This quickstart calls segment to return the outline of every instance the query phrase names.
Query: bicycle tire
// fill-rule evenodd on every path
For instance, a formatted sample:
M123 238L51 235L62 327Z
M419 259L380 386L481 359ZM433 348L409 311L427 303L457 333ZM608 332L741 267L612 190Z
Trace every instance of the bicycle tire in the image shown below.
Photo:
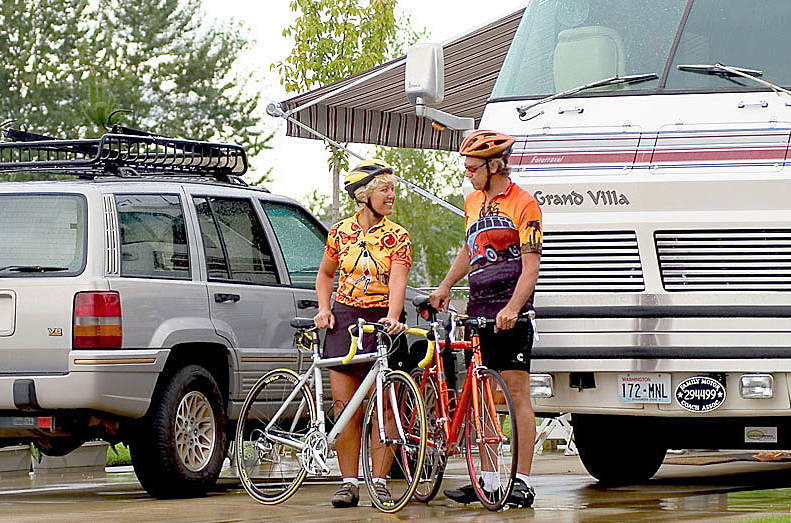
M386 513L395 513L402 509L411 499L419 482L420 471L423 465L426 443L426 422L424 405L419 390L409 374L399 370L391 370L385 377L383 385L383 403L390 404L391 397L395 398L398 411L398 419L403 428L405 439L401 438L395 422L396 418L389 418L393 421L385 426L385 436L390 442L375 448L374 441L379 442L377 418L377 401L376 394L372 395L364 412L363 421L362 454L363 470L367 488L373 504L379 510ZM375 472L381 475L383 470L390 470L387 486L391 494L391 499L381 497L375 490L373 480ZM380 469L375 471L374 458L378 459ZM390 467L397 467L397 473ZM385 416L390 411L386 409Z
M290 498L303 482L307 473L301 463L298 450L273 442L266 437L267 433L290 437L303 442L316 419L315 403L308 387L304 385L289 405L280 420L267 430L266 426L299 381L297 373L289 369L277 369L267 373L259 379L249 392L241 409L235 441L237 471L244 488L253 499L264 504L279 504Z
M429 377L424 384L422 380L424 370L416 369L410 374L420 389L426 413L427 427L427 439L425 456L419 483L413 495L418 502L429 503L439 492L447 462L445 433L442 423L438 420L440 416L439 405L439 393L436 381L433 376Z
M495 371L487 368L479 369L476 385L478 409L480 413L478 422L485 437L491 437L492 441L482 445L478 444L475 416L475 399L471 394L468 406L465 441L465 448L468 470L475 494L483 505L489 510L496 511L504 506L512 490L518 462L518 428L516 424L515 410L511 395L501 375ZM488 398L487 388L492 392L492 399L496 390L502 391L503 401L498 403L501 409L505 408L510 424L510 431L504 429L502 439L496 434L494 422L498 414L496 408L493 413ZM478 480L485 467L484 461L495 465L496 480L499 485L489 493Z

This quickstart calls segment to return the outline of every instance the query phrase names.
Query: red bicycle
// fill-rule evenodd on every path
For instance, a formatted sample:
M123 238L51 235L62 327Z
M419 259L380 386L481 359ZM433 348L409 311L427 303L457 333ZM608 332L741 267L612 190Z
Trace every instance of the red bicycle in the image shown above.
M414 495L417 500L427 503L436 496L446 470L450 467L454 469L462 466L460 457L463 449L467 469L477 497L487 509L495 511L503 507L512 490L518 459L518 433L513 402L505 382L499 373L482 365L480 347L479 330L493 326L495 319L472 318L451 313L444 341L438 334L437 312L429 304L427 296L417 296L412 303L429 319L438 350L434 354L434 361L423 369L416 369L411 373L424 398L427 423L427 436L426 453L419 483ZM461 392L456 399L456 391L448 387L443 352L455 349L471 351L468 367ZM469 341L455 341L456 326L465 326L470 330ZM518 321L530 321L525 317Z

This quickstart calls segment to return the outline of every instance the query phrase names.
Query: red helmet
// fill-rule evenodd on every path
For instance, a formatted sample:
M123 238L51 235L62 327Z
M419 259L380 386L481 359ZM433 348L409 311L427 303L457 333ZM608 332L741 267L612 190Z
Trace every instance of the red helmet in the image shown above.
M512 136L495 131L485 130L476 130L465 137L462 142L459 151L461 155L485 159L508 156L515 140Z

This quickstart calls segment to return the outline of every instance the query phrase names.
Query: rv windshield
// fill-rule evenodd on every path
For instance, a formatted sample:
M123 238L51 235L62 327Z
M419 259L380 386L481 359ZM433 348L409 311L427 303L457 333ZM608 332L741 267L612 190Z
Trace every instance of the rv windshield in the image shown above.
M666 88L675 90L703 89L711 90L755 88L764 88L748 79L721 74L689 74L689 70L678 67L687 64L727 64L761 71L761 78L771 83L786 86L791 85L791 57L785 51L791 44L791 32L787 29L791 24L791 6L787 0L763 0L759 2L744 2L740 0L695 0L691 9L668 75Z
M620 77L652 71L663 72L687 0L615 0L607 1L585 0L534 0L529 3L512 43L493 91L492 98L513 97L537 97L565 91L571 88L614 76ZM656 89L660 83L658 79L641 83L606 86L596 89L613 91Z
M763 0L759 3L739 0L619 0L532 0L528 6L504 62L491 98L541 98L604 78L637 74L648 71L665 72L668 77L642 83L607 86L595 90L626 92L653 90L694 91L722 91L767 88L747 79L724 74L695 74L687 66L699 64L729 64L761 71L763 79L777 85L791 85L791 56L782 51L791 45L791 8L788 0ZM674 40L682 23L683 28L674 47ZM689 3L688 17L683 15Z

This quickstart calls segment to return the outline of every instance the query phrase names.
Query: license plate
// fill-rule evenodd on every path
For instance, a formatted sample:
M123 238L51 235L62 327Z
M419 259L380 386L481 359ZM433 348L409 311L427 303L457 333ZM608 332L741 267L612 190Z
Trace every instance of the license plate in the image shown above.
M618 397L621 402L638 403L671 403L671 386L670 374L666 373L629 373L629 374L618 374Z

